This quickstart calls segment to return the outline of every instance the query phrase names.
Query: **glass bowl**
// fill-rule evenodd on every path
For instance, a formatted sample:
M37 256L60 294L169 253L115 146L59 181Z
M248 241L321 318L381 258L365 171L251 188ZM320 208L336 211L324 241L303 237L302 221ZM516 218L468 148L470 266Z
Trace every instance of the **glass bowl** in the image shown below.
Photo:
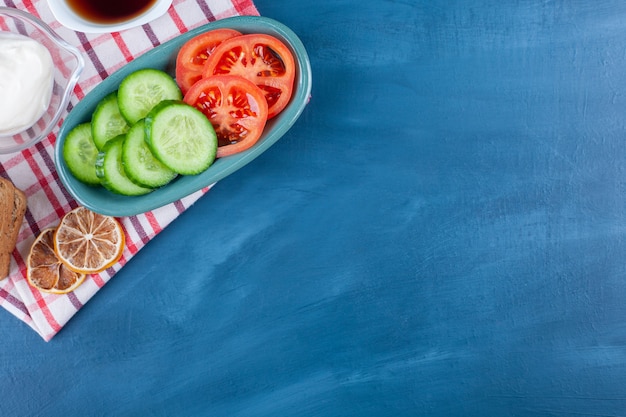
M50 53L54 64L52 95L48 107L39 120L25 130L9 136L0 136L0 154L9 154L25 149L39 142L50 134L55 127L66 110L74 88L84 67L84 60L79 51L61 38L45 23L31 14L14 8L0 7L0 31L14 33L26 36L37 41L46 47Z

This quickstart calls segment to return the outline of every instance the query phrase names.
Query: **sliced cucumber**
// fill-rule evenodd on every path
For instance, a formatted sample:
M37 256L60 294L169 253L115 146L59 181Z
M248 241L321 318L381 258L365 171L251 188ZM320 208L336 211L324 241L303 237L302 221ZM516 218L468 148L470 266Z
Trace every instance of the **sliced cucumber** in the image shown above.
M92 131L93 139L97 148L101 150L107 141L117 136L126 132L130 127L120 112L118 104L117 92L112 92L102 99L98 104L92 116Z
M115 193L128 196L133 196L146 194L152 191L152 189L140 186L132 182L126 175L122 162L122 151L125 135L120 135L107 142L99 153L95 165L96 174L99 178L102 185L109 190Z
M164 100L182 100L182 93L176 82L170 75L163 71L149 68L135 71L124 78L120 84L118 91L118 102L121 113L128 123L132 125L146 116L155 105Z
M123 144L122 157L125 172L129 179L139 185L150 188L157 188L167 184L177 176L176 172L169 169L153 156L145 140L144 118L133 125L127 133Z
M166 166L173 171L183 175L195 175L207 169L215 160L218 145L216 133L208 118L197 109L183 102L170 100L159 103L148 115L145 120L146 141L153 155Z
M100 185L100 180L96 174L95 168L95 164L98 154L98 150L92 137L91 123L87 122L76 126L67 134L63 147L63 157L70 172L80 181L89 185Z

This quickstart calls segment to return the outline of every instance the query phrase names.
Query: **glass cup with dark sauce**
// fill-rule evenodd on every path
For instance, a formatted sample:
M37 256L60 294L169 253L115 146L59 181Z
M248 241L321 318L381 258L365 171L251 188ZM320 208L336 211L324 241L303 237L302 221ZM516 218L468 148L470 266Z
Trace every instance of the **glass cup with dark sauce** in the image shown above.
M90 33L102 33L120 31L148 23L166 13L174 0L47 0L49 6L56 19L64 26L75 31Z
M97 24L115 24L133 19L145 13L156 4L157 0L65 0L69 7L80 17L90 22Z

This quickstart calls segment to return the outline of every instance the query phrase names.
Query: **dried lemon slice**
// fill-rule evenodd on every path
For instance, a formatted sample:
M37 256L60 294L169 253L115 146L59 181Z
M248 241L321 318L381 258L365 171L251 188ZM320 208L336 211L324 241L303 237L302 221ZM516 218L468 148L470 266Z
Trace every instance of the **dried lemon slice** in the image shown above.
M119 222L113 217L96 213L84 207L80 206L64 215L54 234L54 251L59 259L69 268L73 271L86 274L97 273L105 270L117 262L120 258L124 249L125 239L123 230Z
M84 280L86 275L78 272L72 271L59 260L53 248L53 239L55 228L49 228L42 231L31 247L27 261L27 278L29 283L34 287L46 292L61 294L70 292L77 288Z

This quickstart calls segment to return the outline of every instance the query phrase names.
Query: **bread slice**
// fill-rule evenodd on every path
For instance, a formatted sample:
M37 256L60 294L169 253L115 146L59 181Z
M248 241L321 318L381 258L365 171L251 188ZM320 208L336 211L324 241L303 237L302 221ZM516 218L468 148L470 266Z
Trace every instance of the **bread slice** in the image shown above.
M11 254L15 247L20 229L24 218L27 206L27 199L25 194L14 186L9 180L0 177L0 279L7 277L9 273Z
M8 235L10 212L11 214L14 198L13 186L6 180L0 177L0 279L2 279L8 275L10 263L10 244Z

